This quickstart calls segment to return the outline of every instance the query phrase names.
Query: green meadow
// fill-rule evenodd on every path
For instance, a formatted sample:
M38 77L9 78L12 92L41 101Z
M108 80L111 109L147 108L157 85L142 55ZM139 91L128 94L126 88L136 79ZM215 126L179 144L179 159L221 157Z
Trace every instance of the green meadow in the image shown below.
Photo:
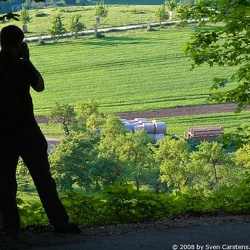
M246 111L238 114L232 113L234 112L215 114L211 114L184 116L160 118L159 120L166 122L167 126L167 133L171 135L176 135L182 137L184 137L184 132L188 130L188 126L211 125L219 125L223 127L225 133L234 132L239 127L245 128L243 127L248 126L249 126L250 115L250 111Z
M46 85L46 90L41 93L32 92L36 115L47 116L56 102L63 104L69 103L73 105L77 102L93 99L99 103L101 112L114 113L136 111L145 111L171 107L201 105L206 104L213 78L227 76L232 72L232 68L226 68L202 66L191 70L191 61L184 54L182 49L194 31L194 27L180 28L173 26L167 27L157 27L149 31L145 29L103 33L105 37L97 39L92 35L83 35L76 39L70 38L62 39L56 44L50 40L46 40L43 46L33 43L29 43L31 59L43 75ZM82 14L82 20L85 24L87 29L92 29L94 25L94 6L75 6L73 7L63 7L47 8L30 11L33 17L32 22L28 24L28 32L25 37L45 34L52 14L61 11L65 26L71 14ZM249 121L249 113L245 112L239 115L231 114L220 114L199 116L177 117L166 118L169 132L182 135L188 126L200 124L220 124L227 130L231 130ZM154 12L158 3L154 5L110 5L108 17L101 21L101 27L107 27L152 22L157 22ZM48 135L52 136L61 129L57 126L42 125ZM7 24L22 25L16 21L0 22L0 28Z
M57 13L61 13L62 17L62 23L67 30L67 25L69 21L70 16L78 14L82 15L80 20L86 27L86 29L93 29L95 24L95 8L94 4L87 6L55 6L44 8L39 7L44 3L37 3L36 5L38 9L33 9L28 11L32 19L30 23L27 24L28 28L28 33L26 33L26 37L34 36L38 36L42 34L46 34L48 29L50 25L49 21L53 15ZM108 16L105 18L101 18L101 23L100 28L126 25L146 23L149 22L158 22L155 16L155 9L163 2L155 1L153 5L140 5L141 1L135 1L139 4L115 4L111 1L104 1L108 7ZM10 21L0 22L0 28L7 24L14 24L22 27L22 23L12 20Z
M114 113L136 111L143 111L182 106L206 105L213 77L218 76L227 76L232 70L225 68L203 66L191 70L191 61L183 53L182 49L192 33L191 29L172 28L157 28L153 31L139 30L133 30L121 32L106 33L104 38L96 39L90 36L83 36L76 40L71 39L62 41L57 44L48 43L44 46L31 46L32 60L42 73L46 83L46 90L42 93L33 93L36 115L47 115L53 105L57 102L74 104L79 101L93 99L99 103L101 112ZM221 114L176 118L165 118L168 125L168 132L182 136L189 125L216 124L223 126L226 132L232 131L238 126L249 121L249 113L243 113L237 116L233 114Z
M216 76L225 76L230 73L229 69L201 67L190 72L190 60L184 56L182 49L191 33L191 29L167 28L153 31L139 30L134 31L107 33L103 39L96 39L89 37L82 37L76 40L63 40L56 44L49 42L42 46L30 46L31 59L43 75L46 85L46 90L42 93L33 93L36 115L47 115L56 102L74 104L79 101L93 99L99 103L101 112L114 113L132 111L141 111L172 107L205 104L210 90L212 78Z

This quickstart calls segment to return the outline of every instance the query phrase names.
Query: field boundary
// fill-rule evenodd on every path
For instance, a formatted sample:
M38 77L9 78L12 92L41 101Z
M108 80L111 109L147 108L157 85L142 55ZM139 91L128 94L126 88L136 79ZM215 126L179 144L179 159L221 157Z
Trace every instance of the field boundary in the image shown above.
M91 34L95 34L95 32L105 32L103 33L109 32L122 31L134 29L144 29L148 28L148 25L150 24L150 28L157 27L165 25L168 26L175 25L182 22L180 21L182 20L176 20L178 21L164 22L161 23L157 22L151 23L146 23L130 25L115 26L109 27L99 28L95 30L96 29L89 29L78 32L79 35L87 34L85 35ZM51 40L53 36L49 35L43 35L41 36L27 37L26 36L25 41L35 42L33 41L46 40ZM62 38L72 37L74 34L74 32L68 32L61 35L59 36ZM191 22L193 23L197 23L196 20L195 22Z
M226 113L233 112L237 109L237 105L233 104L212 104L208 105L205 105L187 106L171 108L162 109L149 111L143 111L120 113L115 114L122 119L132 119L136 117L151 118L163 118L179 116L199 115L206 114ZM250 110L250 106L249 106L244 110L248 111Z
M147 118L148 119L160 118L163 118L179 116L199 115L206 114L227 113L233 112L237 109L237 105L233 104L211 104L209 105L203 105L191 106L179 107L162 109L149 111L137 111L133 112L115 113L115 115L122 119ZM48 117L41 116L37 116L36 119L38 123L48 123L49 120ZM243 110L247 111L250 111L250 106Z

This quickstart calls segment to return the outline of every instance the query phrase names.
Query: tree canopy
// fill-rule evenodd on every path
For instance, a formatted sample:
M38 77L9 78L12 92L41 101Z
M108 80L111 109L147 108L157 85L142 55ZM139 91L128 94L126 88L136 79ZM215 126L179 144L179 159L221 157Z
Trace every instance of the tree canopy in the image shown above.
M182 17L185 16L187 21L189 19L200 21L199 25L195 29L194 34L184 48L185 53L191 57L193 61L193 67L203 64L225 66L229 66L232 72L228 78L223 78L215 77L212 89L217 91L211 95L211 100L223 103L236 103L238 106L238 111L240 111L250 104L250 65L249 61L250 57L250 4L249 0L234 0L230 1L224 0L199 0L196 4L189 6L184 6L180 12ZM236 82L236 87L231 85ZM225 89L225 85L230 87Z

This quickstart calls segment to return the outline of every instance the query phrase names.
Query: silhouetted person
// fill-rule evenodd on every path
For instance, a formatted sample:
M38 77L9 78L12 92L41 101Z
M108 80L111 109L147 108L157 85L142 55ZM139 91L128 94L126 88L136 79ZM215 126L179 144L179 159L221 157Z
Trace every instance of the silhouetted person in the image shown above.
M54 232L59 233L79 233L80 230L76 224L70 223L68 215L64 207L59 199L54 180L51 175L47 152L47 142L38 125L34 116L32 99L30 93L30 85L35 91L40 92L44 90L44 82L42 76L29 60L29 50L26 44L23 43L24 35L21 29L14 25L10 25L3 28L0 35L1 42L0 63L0 211L5 231L11 234L17 233L20 229L20 222L16 198L17 187L16 178L16 170L19 157L21 157L29 170L36 187L42 203L50 222L54 227Z

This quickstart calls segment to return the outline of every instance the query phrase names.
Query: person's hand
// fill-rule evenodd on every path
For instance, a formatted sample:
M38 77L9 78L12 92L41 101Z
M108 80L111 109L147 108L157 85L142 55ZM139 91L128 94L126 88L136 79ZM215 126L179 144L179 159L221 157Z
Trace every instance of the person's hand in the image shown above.
M22 46L20 53L20 58L22 58L28 60L29 60L29 49L26 43L25 44L23 41Z

